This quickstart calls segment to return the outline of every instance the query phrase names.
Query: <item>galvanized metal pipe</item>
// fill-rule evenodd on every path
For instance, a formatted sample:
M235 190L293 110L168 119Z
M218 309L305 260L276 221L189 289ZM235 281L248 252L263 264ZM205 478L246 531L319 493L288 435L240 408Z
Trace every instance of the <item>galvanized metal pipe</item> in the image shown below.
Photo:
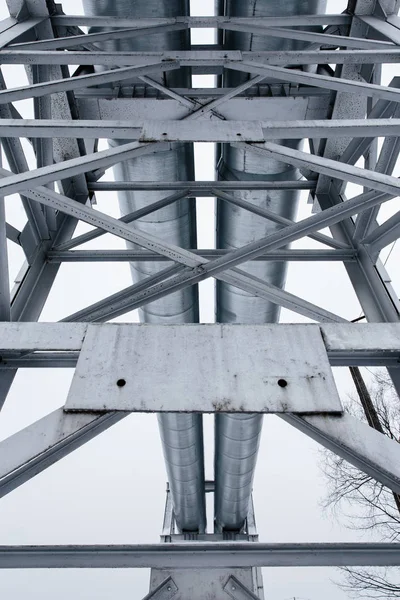
M202 419L201 415L172 415L165 414L158 417L165 459L177 525L180 531L203 531L205 527L205 500ZM127 183L146 180L153 183L159 181L189 181L194 179L194 167L193 148L191 144L174 143L151 155L141 156L117 165L114 169L116 179ZM135 221L132 226L141 231L151 233L164 240L184 248L196 248L195 206L193 201L179 200L173 204ZM158 17L163 18L189 15L189 0L158 1L153 0L82 0L86 16L106 16L118 18ZM198 321L198 299L197 286L193 286L146 305L140 311L141 320L148 323L189 323ZM152 51L187 50L189 46L189 36L187 30L109 41L101 44L101 49L107 51ZM166 195L164 191L120 190L118 196L122 214L128 214L160 200ZM164 263L156 262L131 262L131 271L134 282L139 282L161 270ZM170 87L190 87L190 73L186 68L163 74L159 81ZM112 140L111 145L119 145L123 140ZM138 249L134 244L128 244L129 248ZM102 31L99 27L91 31Z
M262 415L215 415L215 516L217 529L239 530L243 527L248 511L262 426ZM219 180L245 181L270 180L274 182L300 179L299 172L292 166L260 155L247 147L241 148L225 144L220 146L217 169ZM260 218L256 215L219 200L217 206L217 248L228 249L237 248L268 235L279 229L275 223ZM223 282L217 280L217 322L257 323L274 322L279 319L280 307L261 298L253 296ZM312 0L280 2L276 0L254 0L246 4L240 0L217 0L216 5L217 16L248 17L289 16L322 12L325 7L325 0ZM293 219L296 213L298 192L290 190L253 190L245 192L234 190L230 194L289 219ZM297 50L305 46L298 41L226 31L219 39L225 50L259 51L272 50ZM242 267L246 271L276 286L284 287L288 267L283 262L251 262ZM250 75L227 70L223 77L224 87L232 87L242 84ZM288 142L289 146L296 148L297 142Z

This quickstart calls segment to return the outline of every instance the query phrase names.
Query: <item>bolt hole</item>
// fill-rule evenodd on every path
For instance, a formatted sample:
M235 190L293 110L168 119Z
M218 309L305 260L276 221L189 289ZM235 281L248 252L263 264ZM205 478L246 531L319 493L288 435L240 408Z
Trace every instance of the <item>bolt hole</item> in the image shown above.
M241 137L242 134L240 133L235 134L240 137Z
M168 134L165 132L162 133L163 136L167 136Z
M116 381L118 387L124 387L126 384L126 380L124 379L118 379L117 382Z
M285 388L288 384L288 382L284 379L279 379L278 382L277 382L280 387Z

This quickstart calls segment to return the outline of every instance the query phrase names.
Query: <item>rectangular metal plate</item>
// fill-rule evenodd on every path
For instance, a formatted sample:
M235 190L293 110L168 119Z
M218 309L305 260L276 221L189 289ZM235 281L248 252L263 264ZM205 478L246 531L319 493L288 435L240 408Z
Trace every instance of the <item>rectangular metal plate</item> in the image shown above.
M115 410L149 412L244 412L277 413L286 412L305 413L342 412L340 402L319 328L291 325L147 325L114 324L110 325L89 325L66 404L66 410L91 410L100 411Z
M199 120L165 121L147 120L142 129L141 142L177 141L220 142L256 142L263 143L265 140L260 121L236 121L235 123L218 120Z

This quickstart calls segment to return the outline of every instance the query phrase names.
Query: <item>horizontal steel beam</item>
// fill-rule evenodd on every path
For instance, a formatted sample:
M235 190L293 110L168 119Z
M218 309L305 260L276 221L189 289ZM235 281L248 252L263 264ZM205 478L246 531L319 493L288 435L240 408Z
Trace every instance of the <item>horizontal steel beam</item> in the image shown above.
M176 23L186 23L189 27L200 28L206 28L219 27L219 25L232 23L243 24L256 24L271 27L277 26L282 27L288 26L293 27L307 27L311 25L347 25L351 23L352 16L344 14L324 14L318 15L313 14L309 15L297 15L293 17L237 17L215 16L183 16L172 18L137 18L133 19L119 18L114 18L110 21L109 17L103 16L69 15L55 15L50 18L54 26L69 26L73 25L82 26L99 26L108 29L127 27L146 27L158 25L170 25Z
M273 190L278 189L307 190L311 190L315 189L316 185L314 181L271 181L267 180L263 181L258 180L256 181L178 181L170 182L156 181L152 182L146 181L111 181L89 182L87 187L91 191L128 191L141 190L145 191L166 190L176 190L189 189L192 196L198 195L201 197L214 197L213 189L230 190Z
M278 53L271 51L250 52L230 51L207 51L195 50L191 51L149 52L97 52L71 51L67 52L57 51L20 51L8 49L0 50L0 64L42 64L75 65L132 66L143 66L158 60L178 60L182 66L203 67L218 67L227 66L228 62L237 61L238 65L243 59L248 65L250 61L257 61L265 64L278 66L312 64L377 64L396 63L400 62L400 49L395 48L388 50L356 50L318 51L314 50L306 51L283 51Z
M88 328L91 324L81 323L0 323L0 348L3 358L1 368L10 368L11 363L31 367L37 366L54 367L57 360L57 366L75 366L76 361ZM387 364L400 367L400 323L363 324L335 323L336 324L302 325L302 327L312 328L319 327L322 335L330 363L334 366L369 365L378 365ZM96 324L95 327L113 327L113 324ZM19 357L17 353L21 351L29 353ZM40 354L30 354L38 350ZM138 327L132 324L126 327ZM282 325L274 325L276 329Z
M278 544L222 542L209 543L205 542L191 543L187 542L183 544L126 545L60 546L0 546L0 568L8 569L19 568L146 568L170 569L197 568L275 567L360 566L400 566L400 549L397 543L388 543Z
M133 125L130 121L89 120L17 119L2 119L1 124L2 135L6 137L53 138L55 129L58 137L97 138L135 140L146 143L153 142L172 142L176 141L193 142L236 142L241 141L262 143L266 140L341 137L383 137L400 135L400 119L391 118L387 119L332 120L272 121L217 121L213 120L151 121L137 122ZM400 101L400 90L398 90L398 101ZM153 67L160 70L160 64Z
M288 329L292 328L318 329L321 333L328 352L334 352L343 353L354 352L359 355L363 352L372 352L380 354L388 352L400 353L400 323L367 323L361 324L341 323L339 324L272 324L259 325L259 329L278 331L282 328ZM80 350L88 328L101 329L114 329L118 324L62 323L38 323L32 322L8 323L0 322L0 351L7 350L25 350L29 351L38 350L63 350L67 351ZM124 326L127 330L142 327L137 324L125 324ZM193 325L177 325L173 327L190 329ZM207 325L208 331L220 327L220 325ZM165 327L161 325L150 325L155 330ZM236 326L246 328L247 324Z
M14 354L3 353L2 361L0 361L0 371L9 371L19 368L75 368L79 357L79 351L56 352L46 351L40 351L17 356ZM351 350L347 351L327 351L330 366L335 367L348 367L352 366L377 367L385 367L393 369L399 369L400 365L400 353L397 354L391 351L378 350L372 351L362 351Z
M138 250L73 250L69 251L55 250L47 253L47 262L124 262L128 261L161 262L168 261L168 257L163 257L155 253ZM291 250L279 250L260 256L253 260L260 261L338 261L351 262L356 261L357 251L353 249L343 250L289 249ZM210 249L191 249L190 252L206 258L210 260L227 254L230 250Z

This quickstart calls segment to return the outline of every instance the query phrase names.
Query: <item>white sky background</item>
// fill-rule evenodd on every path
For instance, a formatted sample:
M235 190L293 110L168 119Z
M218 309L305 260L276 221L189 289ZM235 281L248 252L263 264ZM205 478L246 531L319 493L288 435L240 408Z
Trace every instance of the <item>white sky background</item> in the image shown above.
M133 415L61 461L1 500L0 507L0 544L133 543L158 541L164 509L166 476L155 415ZM361 534L341 528L320 510L319 501L324 495L324 480L318 468L317 444L274 417L265 420L254 486L256 516L261 541L282 542L365 541ZM143 570L23 570L1 572L0 598L14 600L65 600L76 597L91 600L140 600L148 591L148 570ZM62 264L42 317L42 321L55 321L131 283L128 263L80 264ZM0 418L0 437L4 438L62 405L67 393L72 372L64 370L20 370ZM341 263L297 263L290 264L286 289L349 319L360 316L360 307ZM336 576L333 569L264 569L265 592L268 599L283 600L292 597L314 600L344 600L348 597L328 579ZM214 246L214 230L209 224L214 207L212 198L198 201L198 247L209 248ZM214 179L213 144L197 144L196 149L196 174L198 179ZM202 322L214 320L212 281L200 283ZM213 416L205 416L206 478L213 479ZM8 220L20 229L26 219L17 196L6 199ZM115 193L97 193L98 209L118 217L119 213ZM25 75L22 67L9 66L4 69L10 87L23 85ZM207 15L213 12L213 0L191 0L192 14ZM387 266L399 291L399 246L391 254ZM22 260L21 251L10 242L11 279L15 278ZM124 242L107 235L89 247L125 248ZM64 11L73 14L83 13L80 0L63 1ZM341 393L349 392L352 384L343 369L338 379ZM327 12L342 12L347 2L330 0ZM199 30L195 43L211 43L213 33ZM282 310L282 321L306 322L301 316ZM309 216L311 208L303 194L298 218ZM32 113L31 102L18 103L19 110L28 118ZM384 84L396 74L397 65L384 69ZM382 208L382 221L393 212L393 201ZM8 16L5 0L0 0L0 18ZM312 247L312 240L298 242L294 247ZM210 76L207 83L198 79L194 86L213 85ZM134 314L121 317L118 321L137 320ZM350 186L347 194L356 195L358 186ZM85 224L79 224L77 235L88 229ZM384 260L389 248L381 254ZM105 179L113 177L110 170Z

